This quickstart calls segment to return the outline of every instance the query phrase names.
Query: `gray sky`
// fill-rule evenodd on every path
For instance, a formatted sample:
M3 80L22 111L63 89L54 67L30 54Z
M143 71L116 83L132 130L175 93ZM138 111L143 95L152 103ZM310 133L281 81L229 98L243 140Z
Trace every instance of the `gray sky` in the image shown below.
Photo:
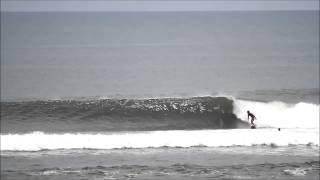
M1 0L1 12L26 12L59 11L246 11L269 10L319 10L319 1L315 0L282 0L278 1L266 0L259 1L255 0L248 0L244 1L240 0L230 0L226 1L212 0L199 1L185 0L162 0L152 1L142 0L138 1L132 0L122 1L124 0L112 1L86 1L82 0L74 1L57 1L47 0L43 1L25 0Z

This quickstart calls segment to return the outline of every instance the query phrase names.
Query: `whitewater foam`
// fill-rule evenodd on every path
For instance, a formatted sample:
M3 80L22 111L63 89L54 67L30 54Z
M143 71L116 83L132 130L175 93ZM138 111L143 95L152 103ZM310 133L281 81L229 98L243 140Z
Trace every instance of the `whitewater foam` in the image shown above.
M183 131L160 131L136 132L116 133L112 134L100 133L77 133L73 134L69 133L63 134L48 134L41 132L35 132L27 134L11 134L1 135L1 150L20 151L34 151L46 149L80 149L84 148L89 149L104 149L127 148L143 148L154 147L154 148L167 146L168 147L181 147L204 146L210 147L229 146L246 146L272 144L277 146L298 145L308 145L312 144L318 146L319 144L319 129L284 129L280 131L276 129L258 129L254 130L248 129L234 129L232 130L205 130Z
M283 102L276 102L278 101L270 102L259 102L240 100L234 100L234 114L239 118L247 122L247 115L246 111L248 110L252 112L256 115L257 119L255 122L259 127L266 127L289 128L319 128L319 105L301 102L296 104L287 104Z

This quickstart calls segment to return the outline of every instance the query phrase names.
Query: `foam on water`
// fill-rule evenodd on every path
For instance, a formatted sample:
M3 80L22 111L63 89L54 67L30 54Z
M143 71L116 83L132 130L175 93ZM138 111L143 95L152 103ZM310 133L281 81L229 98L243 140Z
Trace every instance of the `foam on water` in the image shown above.
M134 132L108 134L104 133L80 133L72 134L68 133L64 134L48 134L41 132L35 132L28 134L13 134L1 135L1 150L20 151L34 151L46 149L79 149L83 148L102 149L127 148L137 148L160 147L181 147L204 146L212 147L225 146L241 146L262 145L266 144L271 145L283 146L292 145L307 145L311 144L319 146L319 129L283 129L280 131L274 129L257 129L253 130L249 129L218 130L170 131L164 131Z
M246 111L248 110L252 112L256 115L257 119L254 123L258 125L258 127L266 127L289 128L319 128L319 105L301 102L296 104L287 104L283 102L276 102L278 101L270 102L259 102L240 100L234 100L234 112L239 119L245 120L247 119L247 115Z
M303 176L307 174L307 171L311 170L311 168L306 169L300 168L296 168L294 169L288 169L284 170L285 173L289 175L298 176Z

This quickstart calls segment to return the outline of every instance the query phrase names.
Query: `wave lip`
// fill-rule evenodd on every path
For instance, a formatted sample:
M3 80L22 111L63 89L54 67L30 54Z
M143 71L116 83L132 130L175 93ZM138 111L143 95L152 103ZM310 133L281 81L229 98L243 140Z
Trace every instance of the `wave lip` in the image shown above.
M105 149L128 148L147 148L152 147L156 148L161 147L182 147L205 146L209 147L230 146L243 146L262 145L267 144L279 146L298 145L309 145L311 144L319 146L319 130L315 129L301 129L297 130L293 129L284 129L280 131L276 129L259 129L254 130L248 129L235 129L231 130L207 130L185 131L160 131L138 132L131 132L111 134L100 133L92 134L94 133L58 134L48 134L41 132L35 132L27 134L11 134L1 135L1 151L37 151L46 149L50 150L57 149Z

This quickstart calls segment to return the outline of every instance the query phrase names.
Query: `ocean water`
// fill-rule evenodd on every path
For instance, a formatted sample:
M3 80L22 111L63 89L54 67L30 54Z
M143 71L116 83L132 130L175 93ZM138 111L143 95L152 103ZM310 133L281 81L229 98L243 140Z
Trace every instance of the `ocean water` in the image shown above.
M5 179L145 179L319 179L319 104L307 102L291 103L276 101L261 101L245 100L230 96L208 96L184 98L107 99L86 99L1 102L1 163L2 167L1 177ZM249 109L257 115L256 125L258 129L250 129L245 112Z
M116 12L93 12L87 13L83 12L75 13L62 12L50 13L1 13L1 100L10 100L31 98L50 99L59 99L65 97L87 97L93 96L141 98L152 97L176 97L185 96L189 97L209 95L231 91L274 90L319 89L319 11L256 11L250 12L242 11L238 12L140 12L136 13Z
M134 13L117 12L109 13L1 13L1 179L217 179L319 179L319 40L318 11L259 11L255 12L222 12ZM250 129L246 113L248 109L258 117L255 123L258 129Z

